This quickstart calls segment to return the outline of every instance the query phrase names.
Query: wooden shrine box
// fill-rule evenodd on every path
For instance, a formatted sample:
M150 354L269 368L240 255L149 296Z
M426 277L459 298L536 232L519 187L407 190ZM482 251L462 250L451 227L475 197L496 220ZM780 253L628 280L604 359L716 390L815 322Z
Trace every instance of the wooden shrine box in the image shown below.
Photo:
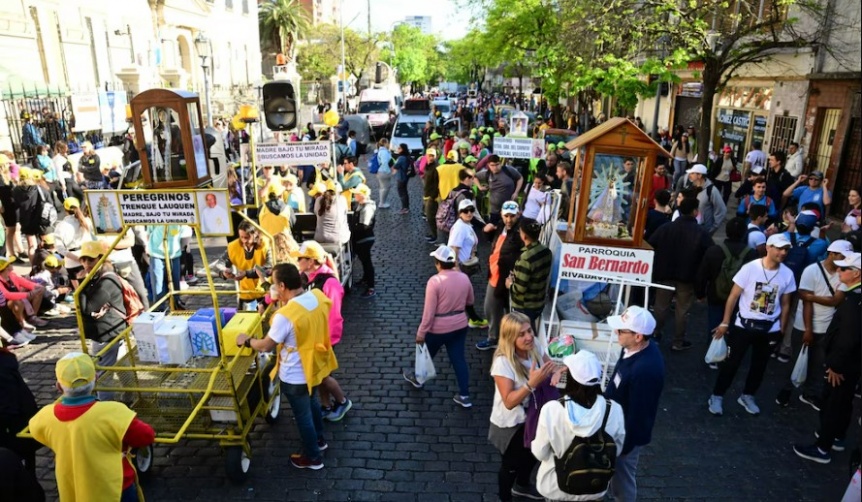
M607 121L567 143L568 150L575 153L574 162L574 176L577 192L570 200L566 234L561 236L563 242L573 242L603 246L646 248L643 233L651 195L652 177L658 155L671 158L665 150L632 122L625 118L615 118ZM631 161L629 170L626 161Z
M135 145L140 155L144 185L148 188L185 188L201 186L210 181L210 177L199 97L196 93L174 89L151 89L137 95L130 101L131 117L135 132Z

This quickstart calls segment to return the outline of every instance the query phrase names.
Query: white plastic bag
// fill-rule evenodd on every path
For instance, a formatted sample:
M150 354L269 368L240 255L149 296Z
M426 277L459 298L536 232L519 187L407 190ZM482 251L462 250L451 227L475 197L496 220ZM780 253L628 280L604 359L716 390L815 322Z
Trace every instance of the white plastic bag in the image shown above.
M421 384L437 376L432 358L427 347L424 343L416 345L415 366L415 379Z
M808 345L803 345L791 374L791 382L797 388L804 384L807 376L808 362Z
M727 344L723 336L722 338L713 338L704 359L707 364L712 364L721 362L726 359L728 352Z

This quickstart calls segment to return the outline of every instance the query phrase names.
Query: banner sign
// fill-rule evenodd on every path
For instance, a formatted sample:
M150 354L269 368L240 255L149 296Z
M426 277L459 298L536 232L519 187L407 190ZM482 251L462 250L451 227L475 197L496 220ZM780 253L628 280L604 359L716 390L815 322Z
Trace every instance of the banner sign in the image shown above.
M96 93L91 94L75 94L71 96L71 102L72 112L75 118L75 124L72 132L84 132L102 129L99 103L99 99ZM123 106L123 113L125 116L125 110Z
M311 142L271 143L260 143L255 146L256 160L257 164L262 166L269 165L275 166L294 165L313 165L331 162L331 143L322 141L315 141Z
M578 244L562 244L561 253L560 271L562 279L601 282L609 282L607 278L594 277L591 273L607 276L612 276L627 280L632 280L651 283L654 255L654 251L650 250L627 248L619 248Z
M517 159L530 159L533 152L533 140L530 138L524 138L502 137L498 136L493 139L494 154L504 158Z

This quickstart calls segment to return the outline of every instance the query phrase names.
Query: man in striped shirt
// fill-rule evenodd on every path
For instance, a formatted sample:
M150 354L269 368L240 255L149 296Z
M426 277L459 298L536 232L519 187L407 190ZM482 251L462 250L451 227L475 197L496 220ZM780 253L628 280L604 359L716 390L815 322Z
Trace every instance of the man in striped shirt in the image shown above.
M529 317L535 333L538 333L536 320L540 317L544 308L552 262L552 253L547 247L538 242L542 227L536 220L528 218L522 218L519 227L520 235L525 245L512 273L506 281L506 285L510 290L511 306L512 310L523 313Z

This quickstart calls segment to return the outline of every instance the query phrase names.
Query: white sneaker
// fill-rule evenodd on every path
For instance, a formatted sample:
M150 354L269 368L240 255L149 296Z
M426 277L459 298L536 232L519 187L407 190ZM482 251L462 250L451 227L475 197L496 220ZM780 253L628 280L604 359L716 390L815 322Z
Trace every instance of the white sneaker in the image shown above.
M57 317L61 315L60 310L56 307L55 307L43 313L42 315L46 317Z
M27 331L32 332L36 331L37 328L31 324L25 321L22 324L22 328Z
M27 345L32 341L24 336L23 336L22 332L17 332L12 338L10 345L12 347L22 347Z
M723 416L723 397L721 396L711 395L708 401L709 412L714 415L719 416Z
M17 333L17 334L31 341L35 340L37 337L36 335L27 331L23 330L22 330Z
M747 412L753 415L760 415L760 410L755 401L753 396L744 394L739 397L737 401L740 405L744 407Z
M61 315L66 315L71 314L72 310L69 306L59 304L55 307L57 311L58 310Z

